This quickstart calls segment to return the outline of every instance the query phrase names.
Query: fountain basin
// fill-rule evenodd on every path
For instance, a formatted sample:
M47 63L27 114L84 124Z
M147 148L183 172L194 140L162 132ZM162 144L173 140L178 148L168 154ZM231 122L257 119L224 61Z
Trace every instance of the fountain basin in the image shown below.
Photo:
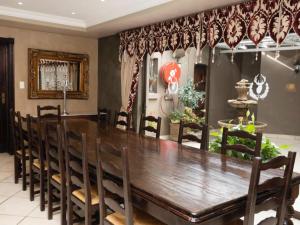
M221 127L225 127L229 129L235 126L239 125L239 121L237 119L231 120L233 119L226 119L224 120L220 120L218 121L218 125ZM267 124L262 122L257 121L256 120L254 124L256 131L257 132L264 132L264 131L267 126ZM246 126L248 124L246 123L244 124L242 124Z

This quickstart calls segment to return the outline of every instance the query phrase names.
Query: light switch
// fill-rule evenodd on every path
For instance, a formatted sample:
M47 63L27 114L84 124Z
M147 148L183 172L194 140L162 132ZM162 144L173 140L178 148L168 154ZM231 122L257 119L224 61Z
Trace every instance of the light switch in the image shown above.
M20 81L19 85L20 89L25 89L25 82L24 81Z

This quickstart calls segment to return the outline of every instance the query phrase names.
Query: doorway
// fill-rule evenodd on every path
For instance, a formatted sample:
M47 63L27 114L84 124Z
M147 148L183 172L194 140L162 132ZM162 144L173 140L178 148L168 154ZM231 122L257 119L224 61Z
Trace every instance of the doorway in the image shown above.
M9 112L11 108L14 109L14 68L13 53L14 39L10 38L0 38L0 113L1 117L0 122L0 152L6 152L13 155L12 141L10 127L10 114Z

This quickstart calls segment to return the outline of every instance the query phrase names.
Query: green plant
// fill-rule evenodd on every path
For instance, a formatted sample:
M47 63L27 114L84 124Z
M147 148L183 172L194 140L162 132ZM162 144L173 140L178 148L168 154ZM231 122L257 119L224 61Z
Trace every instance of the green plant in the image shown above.
M179 123L180 121L181 120L187 123L198 123L203 122L203 119L205 118L201 118L196 115L191 108L187 107L185 107L183 112L177 111L177 110L173 112L169 115L169 119L171 120L171 123Z
M171 113L170 112L169 118L171 121L171 123L179 123L183 115L183 113L177 110L175 111Z
M198 107L199 101L203 96L204 94L204 92L199 92L195 90L194 85L192 80L188 80L187 84L180 88L179 89L178 96L179 100L183 103L184 106L189 108L194 109L197 107Z
M270 139L264 137L262 142L261 151L261 157L263 161L267 161L279 155L280 153L280 149L285 149L289 147L285 145L279 147L270 141ZM215 132L211 132L211 137L212 135L215 139L210 143L209 148L210 151L220 153L221 149L222 133L222 129L219 131ZM233 144L242 144L247 146L251 148L255 148L255 141L252 140L233 137L228 137L228 144L232 145ZM228 155L232 157L249 160L251 158L249 154L236 152L237 151L228 151ZM231 129L244 130L250 133L255 133L255 127L253 124L249 124L245 126L242 126L241 124Z

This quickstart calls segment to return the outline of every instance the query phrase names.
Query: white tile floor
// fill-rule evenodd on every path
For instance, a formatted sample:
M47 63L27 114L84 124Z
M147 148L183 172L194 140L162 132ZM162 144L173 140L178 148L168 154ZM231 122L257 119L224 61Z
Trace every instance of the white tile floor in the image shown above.
M38 199L32 202L29 201L29 191L23 192L21 189L21 182L18 184L14 184L13 177L13 157L6 154L0 154L0 225L59 225L60 223L59 214L55 214L53 220L47 220L47 210L44 212L40 212L39 207L39 203ZM299 152L298 153L295 166L295 171L300 172L300 137L285 136L273 135L268 135L275 143L279 145L284 144L291 144L291 150ZM264 212L255 217L257 221L259 221L267 216L274 213L272 212ZM300 198L294 205L296 210L297 208L300 212ZM295 225L300 225L300 221L296 220L293 220Z

